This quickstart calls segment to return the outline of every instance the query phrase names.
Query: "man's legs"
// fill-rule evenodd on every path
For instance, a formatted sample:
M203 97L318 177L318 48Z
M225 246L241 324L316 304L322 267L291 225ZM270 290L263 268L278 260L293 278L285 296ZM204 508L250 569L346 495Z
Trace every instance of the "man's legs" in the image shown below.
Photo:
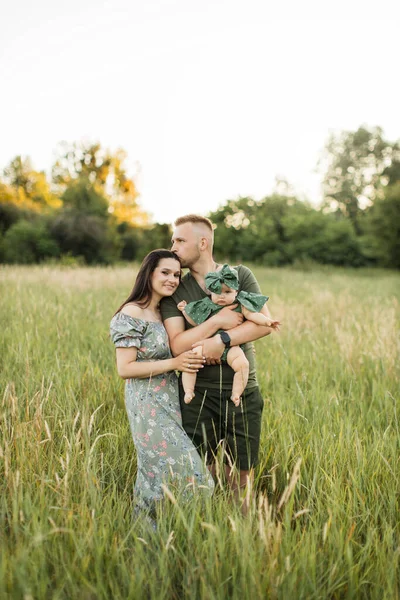
M233 468L227 465L225 468L226 477L234 498L237 503L240 503L242 514L245 515L248 513L252 496L254 480L254 469L237 471Z
M231 390L206 389L195 388L195 396L189 405L183 402L184 393L180 385L180 394L183 425L188 435L201 453L207 455L207 462L211 463L215 462L217 448L223 444L222 439L226 442L227 464L225 470L226 476L235 498L239 500L246 491L251 491L254 479L254 467L258 461L263 403L263 399L257 386L244 391L241 404L237 408L230 399ZM248 509L248 494L244 494L243 513ZM215 476L215 465L211 471Z
M233 408L230 412L226 430L227 447L234 463L226 469L227 478L235 499L240 502L243 514L248 512L252 495L254 480L254 467L257 466L260 441L262 413L264 402L258 387L254 387L244 391L241 404L237 409Z
M218 390L203 389L196 387L194 396L190 403L186 404L184 400L185 392L180 381L179 392L182 418L183 426L188 436L192 441L200 453L205 456L209 464L213 463L219 446L223 438L222 407L224 402Z

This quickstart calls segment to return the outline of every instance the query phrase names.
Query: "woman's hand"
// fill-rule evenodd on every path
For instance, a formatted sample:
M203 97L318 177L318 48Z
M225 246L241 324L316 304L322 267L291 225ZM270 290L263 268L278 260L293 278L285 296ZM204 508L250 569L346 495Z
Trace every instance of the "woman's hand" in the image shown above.
M175 364L174 369L184 372L191 373L197 373L204 365L205 359L202 355L191 350L183 353L178 356L174 358Z

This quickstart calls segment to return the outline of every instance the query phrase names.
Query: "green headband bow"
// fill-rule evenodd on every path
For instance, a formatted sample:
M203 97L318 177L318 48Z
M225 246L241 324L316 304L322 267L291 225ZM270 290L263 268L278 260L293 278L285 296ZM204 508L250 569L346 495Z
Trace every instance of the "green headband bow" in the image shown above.
M210 272L206 274L205 279L205 284L207 289L213 293L217 294L221 293L222 287L222 283L231 288L238 291L239 285L238 274L236 270L232 268L227 264L224 264L221 270L214 272Z

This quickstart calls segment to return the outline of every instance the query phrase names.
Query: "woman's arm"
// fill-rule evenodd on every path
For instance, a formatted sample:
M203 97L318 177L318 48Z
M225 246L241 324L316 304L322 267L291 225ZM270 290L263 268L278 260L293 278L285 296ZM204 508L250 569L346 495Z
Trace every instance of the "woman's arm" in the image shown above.
M116 355L117 369L119 376L124 379L135 378L146 378L175 370L192 373L196 373L202 367L204 362L203 357L190 350L173 357L167 359L150 361L137 361L137 347L116 347ZM133 304L130 304L123 307L122 312L134 318L144 319L145 315L143 309Z
M203 357L191 351L185 352L176 357L168 359L151 361L137 361L137 348L132 347L130 348L116 348L116 353L117 369L119 376L124 379L135 378L140 379L162 374L170 371L177 370L190 373L197 373L199 369L203 367L204 361Z

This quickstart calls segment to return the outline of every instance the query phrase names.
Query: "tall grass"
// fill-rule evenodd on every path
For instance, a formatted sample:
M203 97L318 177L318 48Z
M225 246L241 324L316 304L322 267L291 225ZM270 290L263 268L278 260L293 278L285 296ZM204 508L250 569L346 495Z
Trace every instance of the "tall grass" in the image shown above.
M400 455L399 408L399 273L324 269L311 272L255 268L264 293L270 294L271 313L284 321L282 332L257 342L258 375L265 402L260 460L251 512L245 519L222 487L205 506L195 497L188 507L170 493L160 510L157 532L131 513L131 500L136 466L134 449L123 404L123 383L116 375L113 349L108 337L108 323L113 313L129 290L136 270L132 267L71 269L3 267L0 272L1 379L0 422L0 597L32 599L162 598L249 598L399 598L400 569L399 494Z

